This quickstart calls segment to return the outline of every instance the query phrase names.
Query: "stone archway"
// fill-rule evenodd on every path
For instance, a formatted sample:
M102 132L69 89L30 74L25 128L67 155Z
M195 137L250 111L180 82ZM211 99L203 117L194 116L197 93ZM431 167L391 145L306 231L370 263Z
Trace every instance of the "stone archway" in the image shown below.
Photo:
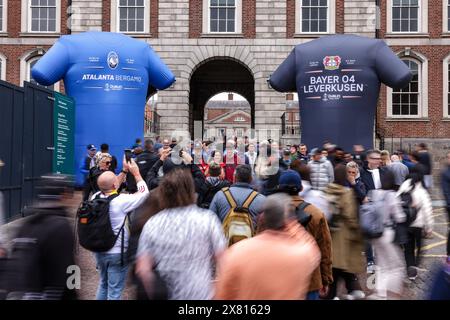
M203 130L204 108L209 99L217 93L226 92L235 92L243 96L249 102L251 109L251 127L255 128L255 81L252 73L246 65L234 59L222 57L218 57L201 62L193 72L190 79L189 108L189 130L192 136L194 136L194 124L197 120L202 123L202 132Z

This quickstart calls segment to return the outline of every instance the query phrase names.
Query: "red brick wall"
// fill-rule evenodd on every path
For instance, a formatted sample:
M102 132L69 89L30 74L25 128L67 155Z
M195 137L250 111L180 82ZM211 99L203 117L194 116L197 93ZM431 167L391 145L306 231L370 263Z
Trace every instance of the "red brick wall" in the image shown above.
M244 35L244 38L255 38L256 34L256 0L243 0L242 5L242 31Z
M111 1L109 0L102 0L102 31L111 31L110 28L111 28L110 24L111 20Z
M335 18L336 24L336 33L340 34L344 33L344 14L345 10L344 5L344 0L336 0L336 14Z
M7 64L6 69L7 67L6 81L7 81L16 85L20 85L20 57L27 52L37 48L37 46L33 45L1 45L1 52L6 56L7 60ZM50 47L48 46L41 46L46 50Z
M286 7L287 28L287 32L286 37L289 38L293 38L295 34L295 19L296 1L298 0L287 0Z
M386 137L394 136L395 137L413 137L436 138L450 138L450 122L442 122L443 114L443 108L442 104L443 98L443 86L442 82L443 74L443 66L442 68L443 59L450 53L450 46L424 46L416 47L412 46L411 50L420 53L428 58L428 92L421 92L428 95L428 114L429 122L422 122L418 121L406 122L397 121L393 122L385 122L387 114L386 101L386 89L383 85L380 95L380 100L379 107L377 112L378 122L381 127L385 129L385 133ZM391 47L396 53L405 47Z
M150 31L151 35L154 39L158 37L158 25L159 5L159 0L151 0L150 3Z
M200 38L203 31L202 29L203 25L203 0L189 0L189 38ZM245 38L255 38L256 34L256 26L255 22L256 18L256 0L242 0L242 32Z
M8 17L7 24L8 22L7 30L9 37L13 37L14 38L18 37L20 32L21 26L21 1L8 1Z
M67 7L68 9L68 0L61 0L61 16L60 33L63 34L68 34L67 22L68 18Z
M203 7L202 0L190 0L189 3L189 38L200 38L200 37L202 33L202 15Z

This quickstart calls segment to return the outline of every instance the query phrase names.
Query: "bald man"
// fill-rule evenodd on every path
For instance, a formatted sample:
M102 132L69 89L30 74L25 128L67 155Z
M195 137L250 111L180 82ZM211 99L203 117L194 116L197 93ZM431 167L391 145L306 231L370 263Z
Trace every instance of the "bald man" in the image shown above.
M137 192L133 194L121 194L115 197L110 203L109 211L111 224L115 234L118 235L123 224L127 222L127 215L139 207L145 200L149 194L147 186L140 174L138 167L133 158L129 164L124 157L123 164L123 170L117 177L113 172L109 171L102 173L98 179L98 185L101 191L93 195L93 198L106 198L117 193L117 189L123 181L128 171L134 176L137 183ZM120 300L124 288L128 265L125 258L128 245L129 234L128 227L125 225L113 248L105 252L96 252L95 255L100 275L100 281L97 292L97 300Z
M404 182L406 178L409 173L409 170L407 166L402 163L399 156L397 155L392 155L391 158L391 164L387 165L388 169L392 171L395 177L395 184L394 186L396 191L399 189L400 185Z

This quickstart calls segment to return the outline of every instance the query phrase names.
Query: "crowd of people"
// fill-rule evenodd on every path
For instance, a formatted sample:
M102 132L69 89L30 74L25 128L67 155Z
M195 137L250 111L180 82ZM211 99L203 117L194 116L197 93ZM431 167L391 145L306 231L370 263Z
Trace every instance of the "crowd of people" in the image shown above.
M309 151L305 144L282 146L269 140L258 142L247 138L231 139L220 145L207 141L193 141L185 147L173 139L136 141L132 148L131 160L124 156L120 167L116 158L109 153L107 144L102 144L98 153L95 145L88 145L82 171L86 176L83 192L84 213L89 211L89 204L107 203L107 214L115 239L107 250L93 251L100 278L96 299L120 300L128 274L134 282L137 299L344 299L398 299L403 296L405 279L415 281L420 260L422 238L431 236L434 225L430 190L433 186L431 158L426 145L420 143L414 152L367 150L357 145L351 153L329 143ZM450 152L447 169L442 174L442 188L447 201L447 209L450 216ZM377 275L375 289L368 295L360 276L364 273ZM30 297L30 292L44 291L49 287L58 287L62 295L64 284L42 284L22 296ZM77 223L81 228L91 216L78 214ZM339 283L343 279L346 293L340 294ZM94 240L80 237L82 245ZM53 200L64 206L60 196ZM447 257L450 251L447 243Z

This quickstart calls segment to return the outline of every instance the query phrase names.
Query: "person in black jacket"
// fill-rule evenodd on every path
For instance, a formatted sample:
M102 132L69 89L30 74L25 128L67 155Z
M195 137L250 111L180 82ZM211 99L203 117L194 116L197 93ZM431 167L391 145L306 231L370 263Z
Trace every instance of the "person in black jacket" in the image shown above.
M160 158L156 161L152 167L148 172L145 180L150 190L151 190L159 186L159 183L163 176L173 169L179 167L189 167L193 178L195 186L195 190L197 194L197 204L200 205L201 204L206 191L205 177L197 165L193 163L193 159L189 153L183 150L180 151L180 157L177 159L182 161L177 165L177 161L173 155L170 157L172 150L171 148L162 149L160 151Z
M8 272L7 299L16 300L69 300L76 299L77 280L76 275L76 268L74 256L74 239L73 228L67 218L68 206L73 195L73 182L69 177L61 175L50 175L41 177L36 186L37 201L25 211L32 216L26 218L14 237L10 257L7 268Z
M227 180L220 179L221 171L220 164L214 163L216 162L211 162L209 166L209 175L206 179L206 188L200 207L208 209L215 194L222 189L231 185Z
M117 159L114 155L111 155L111 163L109 167L109 170L115 173L118 166ZM100 147L100 152L103 153L109 154L109 145L105 143L102 143Z
M381 156L381 152L378 150L368 150L367 153L367 165L362 168L360 172L361 180L365 187L367 193L371 190L378 189L382 188L381 182L384 178L388 169L386 168L380 167L382 162ZM375 273L375 262L371 245L367 242L366 250L367 264L367 273Z
M359 204L359 205L363 204L366 200L366 197L367 193L366 188L363 182L361 181L359 168L356 162L352 161L346 164L347 172L347 178L349 187L353 189Z

